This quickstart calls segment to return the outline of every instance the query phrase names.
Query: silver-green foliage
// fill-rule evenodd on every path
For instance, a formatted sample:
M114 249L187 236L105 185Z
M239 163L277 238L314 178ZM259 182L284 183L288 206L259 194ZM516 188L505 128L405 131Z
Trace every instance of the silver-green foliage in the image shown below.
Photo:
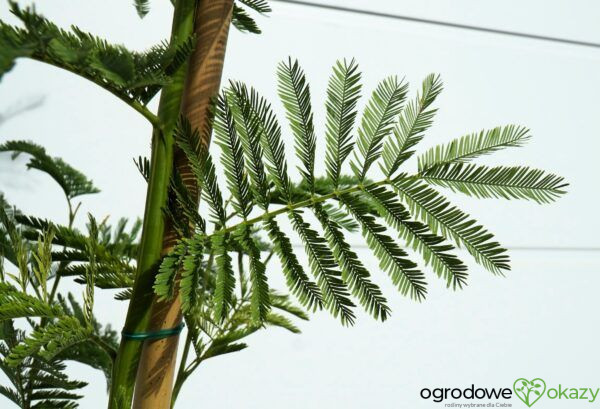
M0 152L11 152L12 159L15 159L21 155L30 155L30 159L27 165L27 169L36 169L41 171L53 178L56 183L61 187L67 199L72 199L81 195L97 193L100 192L87 177L77 170L72 167L61 159L53 157L47 154L44 148L32 142L17 140L12 140L0 144Z
M10 206L0 194L0 368L11 383L0 387L0 393L20 407L53 407L76 408L81 395L75 392L86 384L69 380L64 371L64 361L76 361L102 371L109 386L119 340L118 333L107 326L99 325L93 313L95 288L123 290L114 297L119 300L129 299L134 278L138 233L141 227L139 220L128 229L126 220L121 219L113 229L104 220L100 223L90 216L86 232L22 214ZM284 295L268 290L259 279L270 257L261 258L263 253L272 250L256 236L256 229L247 226L231 234L246 246L242 248L230 239L216 247L220 249L219 253L204 254L204 242L197 237L186 238L177 245L173 255L182 255L165 259L162 269L177 268L181 276L159 284L169 287L173 293L181 286L182 307L189 329L186 343L197 353L186 368L180 372L176 382L182 383L199 364L207 359L246 348L242 340L265 326L280 327L295 333L300 331L288 316L307 319L307 315ZM212 313L219 271L232 272L230 268L217 269L215 258L222 257L232 263L231 252L237 253L239 280L244 283L239 294L234 294L235 277L227 277L229 284L224 291L231 291L222 321L213 325ZM38 168L60 182L79 173L66 164L58 168L44 166ZM69 278L85 286L81 303L72 293L63 294L58 281ZM257 294L269 299L268 309L254 310L255 306L267 306L252 300ZM244 262L250 258L249 281L246 276ZM169 267L169 259L179 264Z
M23 26L13 26L0 20L0 77L12 68L17 58L25 57L44 62L77 74L95 83L129 103L140 111L152 115L142 106L149 102L172 77L175 72L185 61L194 48L194 38L182 39L176 44L161 43L144 52L131 51L121 45L111 44L105 40L85 32L74 26L69 30L64 30L35 11L33 7L21 8L15 1L9 1L10 10L21 22ZM138 2L143 9L144 2Z
M86 383L71 381L64 373L64 360L78 361L104 371L109 383L112 366L112 358L116 353L117 342L116 333L108 327L103 328L93 317L93 291L86 291L83 309L70 293L67 300L57 292L55 286L50 290L48 283L56 283L67 263L57 263L53 261L54 241L64 239L64 230L55 234L52 226L45 223L35 240L26 239L27 235L33 236L34 231L31 227L18 223L17 218L23 218L15 209L8 212L4 204L0 210L0 255L2 259L0 270L0 368L8 379L11 385L1 387L0 393L21 407L56 407L75 408L80 397L74 391L83 387ZM10 264L17 267L18 273L12 273ZM88 280L92 279L93 271L88 271ZM29 326L30 330L23 330L25 324ZM18 327L16 321L22 321ZM89 240L85 239L91 249Z
M63 29L41 15L32 7L23 8L15 1L9 0L9 10L21 23L20 27L0 21L0 78L11 69L18 58L29 58L47 63L74 73L91 81L121 98L152 121L156 121L155 116L144 106L170 81L177 70L187 59L195 45L194 37L178 39L170 44L166 42L158 44L143 52L132 51L121 45L112 44L103 39L83 31L74 25L69 30ZM260 29L250 14L250 10L264 16L272 11L266 0L240 0L233 3L232 24L242 32L261 33ZM134 0L135 9L142 18L150 11L150 0Z
M462 288L467 282L467 266L454 254L455 246L466 248L481 265L497 275L510 268L507 252L487 230L432 187L437 185L480 198L528 199L541 203L551 202L564 193L566 185L561 177L526 167L487 167L466 163L477 157L508 147L520 146L530 137L527 129L511 125L462 137L446 145L434 147L418 158L418 170L414 173L401 173L399 168L414 155L414 149L431 125L436 110L430 107L443 88L439 76L427 75L415 100L405 103L409 86L393 77L386 78L375 88L367 102L354 137L353 132L357 116L356 108L361 89L360 73L354 60L337 62L327 88L325 147L326 177L315 175L315 161L318 138L315 131L309 84L298 62L290 59L279 65L277 72L279 95L291 128L301 181L297 189L288 170L281 128L270 104L255 91L238 82L232 82L220 95L216 104L214 135L228 189L222 190L217 179L218 170L206 148L196 152L192 147L199 146L199 133L192 130L184 117L179 121L175 138L188 156L212 219L214 229L197 229L192 238L216 256L217 270L213 317L220 322L232 306L235 276L227 246L239 246L250 259L251 281L251 313L254 323L264 321L272 305L266 272L259 256L257 237L250 234L252 227L264 227L282 266L290 291L309 309L325 308L347 325L355 321L353 297L374 317L385 320L391 312L380 289L371 279L371 275L346 240L344 232L349 222L360 229L382 270L387 273L400 292L416 300L425 298L427 291L425 273L403 247L413 250L451 288ZM165 258L154 289L160 296L169 297L175 293L167 283L174 283L178 262L194 253L189 247L181 254L175 252ZM314 281L305 272L287 234L279 226L277 217L286 215L303 244ZM352 152L351 177L343 173L344 162ZM323 234L309 223L306 212L313 213ZM378 162L384 175L377 180L373 166ZM184 297L183 304L192 309L196 303ZM234 210L229 216L224 206L230 201ZM181 281L181 293L188 294L187 283ZM225 202L222 192L228 193L232 198Z

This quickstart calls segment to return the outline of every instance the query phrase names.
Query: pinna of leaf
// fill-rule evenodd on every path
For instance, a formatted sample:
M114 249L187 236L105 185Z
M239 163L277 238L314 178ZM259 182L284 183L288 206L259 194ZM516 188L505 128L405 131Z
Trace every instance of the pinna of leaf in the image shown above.
M566 192L564 178L537 169L501 166L492 168L471 163L473 159L505 148L522 146L530 137L529 130L520 126L511 125L465 136L429 150L417 158L418 170L414 173L400 172L402 165L416 153L414 149L431 125L436 109L430 107L443 88L438 75L427 76L416 96L407 101L408 85L394 77L383 79L372 93L353 133L358 115L356 107L361 91L361 75L354 60L336 62L328 85L326 107L326 177L315 176L316 138L309 85L298 62L290 59L278 65L278 92L290 126L302 181L300 190L296 189L287 165L282 130L270 104L254 90L239 82L232 82L219 96L216 106L214 132L226 185L237 219L227 218L216 165L208 151L195 152L200 135L182 117L177 125L176 142L187 155L210 213L213 231L197 228L192 238L199 246L185 246L165 257L155 283L155 292L166 299L181 293L184 311L196 307L197 298L189 298L191 277L179 281L174 279L183 260L207 249L217 256L216 285L213 302L215 319L222 320L232 304L235 276L225 242L235 241L250 258L251 319L258 324L265 320L271 306L267 276L251 227L264 227L281 263L290 291L309 309L325 308L347 325L355 321L355 301L376 318L384 320L391 314L385 298L345 236L339 212L357 224L370 249L401 294L419 301L425 298L427 288L423 269L408 256L405 247L419 254L426 265L451 288L462 288L467 282L467 267L454 253L456 247L465 248L479 264L497 275L510 268L507 252L486 229L444 197L433 186L443 187L478 198L526 199L541 203L552 202ZM312 278L305 271L277 219L286 216L304 245ZM305 212L313 212L323 234L308 223ZM384 176L378 180L370 178L374 164L378 164ZM352 155L350 176L342 172L345 160ZM198 214L195 219L199 225L207 226ZM189 204L180 200L177 205L184 208Z

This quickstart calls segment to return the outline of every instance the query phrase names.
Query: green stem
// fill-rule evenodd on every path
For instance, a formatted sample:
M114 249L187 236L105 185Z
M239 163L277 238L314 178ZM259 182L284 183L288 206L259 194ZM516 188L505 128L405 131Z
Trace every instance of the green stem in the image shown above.
M149 110L143 105L136 101L129 101L122 98L123 101L129 104L129 105L143 116L156 128L160 126L160 119Z
M188 332L188 338L186 338L186 343L175 384L172 397L171 408L174 407L177 397L181 389L183 384L187 379L205 359L205 356L198 356L186 367L186 363L191 341ZM219 329L218 336L220 336L232 330L233 330L233 319L244 303L249 301L247 297L242 297L236 305L230 315ZM207 350L209 350L215 340L211 338L211 341ZM216 323L213 324L218 327Z
M274 255L275 254L274 250L271 250L263 262L264 265L268 264L271 259Z
M240 294L243 299L246 296L247 288L245 277L243 261L243 252L239 251L241 252L238 252L238 271L240 283Z
M137 101L123 95L112 87L100 80L97 80L80 72L76 69L67 64L62 64L49 60L44 54L34 55L30 57L34 60L48 64L67 71L78 76L86 79L104 89L114 95L145 117L154 127L158 127L160 123L159 117L152 113L148 108Z
M57 291L61 276L59 273L66 266L62 265L66 262L61 262L57 271L49 297L49 303L52 303Z
M59 267L56 271L56 273L49 297L49 303L52 303L57 292L59 284L61 277L60 272L70 263L64 261L59 263ZM81 204L81 202L73 209L71 201L69 197L67 197L68 211L68 229L71 230L73 226L74 220L77 212ZM65 251L67 247L63 247L63 251Z
M183 353L181 360L177 376L174 385L171 402L171 408L173 408L184 381L186 380L189 375L186 371L186 365L192 341L191 333L188 331L185 342Z
M344 195L367 189L367 188L391 184L393 180L387 178L380 181L371 183L367 185L360 184L352 187L340 190L336 190L328 194L317 196L311 196L311 198L295 203L291 203L274 211L267 211L256 217L248 219L234 225L217 230L206 237L210 237L215 234L226 234L235 231L239 226L246 225L252 225L266 219L270 219L284 213L287 213L300 208L309 207L317 203L320 203L330 199L338 198Z
M113 362L116 358L116 354L117 354L114 348L103 340L99 336L95 335L92 335L91 340L95 343L100 347L109 355Z
M148 326L153 295L152 287L156 270L160 261L165 227L163 209L167 201L168 188L173 164L173 143L172 132L179 116L182 95L187 65L183 65L177 72L170 83L163 88L158 111L159 124L155 124L152 143L151 164L142 234L137 263L137 272L124 328L127 332L141 332L146 330ZM131 407L136 376L142 342L136 340L122 339L113 370L113 374L108 409L121 409ZM192 33L196 0L177 0L175 4L171 38L172 43L188 38Z

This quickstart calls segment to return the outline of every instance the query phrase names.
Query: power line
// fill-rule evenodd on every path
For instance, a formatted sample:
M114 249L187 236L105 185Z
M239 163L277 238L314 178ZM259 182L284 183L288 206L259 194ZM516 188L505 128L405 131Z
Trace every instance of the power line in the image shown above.
M330 10L358 14L376 17L386 18L438 26L467 30L530 39L556 43L595 48L600 48L600 43L589 42L548 36L504 30L476 26L472 25L455 23L445 21L421 18L367 10L355 9L347 7L308 2L300 0L271 0L277 2Z
M385 18L439 26L502 35L571 45L595 48L600 48L600 43L596 43L562 38L510 31L449 22L394 14L360 9L355 9L347 7L310 2L299 0L270 0L277 2L328 10ZM510 246L507 250L519 251L564 252L599 252L600 248L596 247L564 247L542 246ZM354 244L352 248L368 248L368 246L361 244ZM294 243L293 247L303 247L303 244Z

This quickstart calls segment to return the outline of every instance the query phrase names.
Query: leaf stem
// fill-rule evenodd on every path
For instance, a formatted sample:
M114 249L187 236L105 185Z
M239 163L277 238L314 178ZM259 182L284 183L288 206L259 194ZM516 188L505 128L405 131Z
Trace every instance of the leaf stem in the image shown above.
M94 334L91 335L91 340L104 350L109 356L113 362L113 364L116 358L117 352L117 351L100 337Z
M180 363L178 373L174 385L172 395L171 404L171 408L173 408L175 404L177 398L183 384L189 375L189 372L186 371L186 364L190 349L192 341L191 333L192 332L188 331L186 338L182 357Z
M231 226L216 230L211 234L206 236L207 238L217 234L226 234L235 231L239 226L247 224L252 225L257 223L265 219L271 219L281 214L286 213L305 207L309 207L315 204L323 202L330 199L338 198L344 195L360 191L367 188L391 184L393 180L387 178L380 181L371 183L366 185L360 184L341 190L336 190L328 194L316 196L312 196L308 199L303 200L296 203L290 203L274 211L268 211L258 216L241 222Z
M67 71L91 82L97 85L120 99L143 116L156 128L160 128L161 124L159 117L153 113L141 103L135 100L128 98L117 91L104 82L95 80L92 78L87 76L66 64L61 64L48 60L43 54L39 55L33 54L32 59L48 64Z
M55 296L58 289L59 283L62 276L58 273L61 271L67 266L68 266L69 262L61 261L55 275L54 280L50 294L48 299L50 304L53 302ZM68 229L71 230L76 216L76 214L80 207L81 202L73 209L72 203L70 197L66 196L68 207ZM63 251L66 251L66 247L67 246L63 247Z

